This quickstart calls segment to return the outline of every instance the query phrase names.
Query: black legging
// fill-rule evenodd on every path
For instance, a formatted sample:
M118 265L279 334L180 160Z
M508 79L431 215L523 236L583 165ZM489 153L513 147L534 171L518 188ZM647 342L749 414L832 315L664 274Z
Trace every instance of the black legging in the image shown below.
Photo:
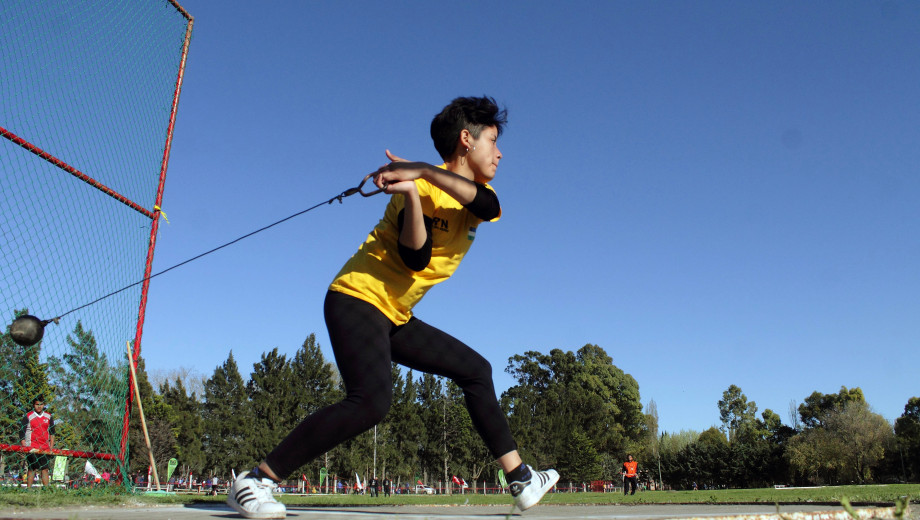
M624 495L629 494L631 487L631 494L635 494L637 487L637 476L624 476Z
M385 417L392 403L392 362L420 371L446 377L452 380L463 390L467 407L474 426L493 456L497 458L517 449L504 414L497 401L493 385L491 366L481 355L455 338L415 318L401 326L396 326L373 305L345 294L329 291L325 298L324 314L336 362L347 392L344 400L319 410L306 418L266 457L266 464L281 478L339 444L371 428Z

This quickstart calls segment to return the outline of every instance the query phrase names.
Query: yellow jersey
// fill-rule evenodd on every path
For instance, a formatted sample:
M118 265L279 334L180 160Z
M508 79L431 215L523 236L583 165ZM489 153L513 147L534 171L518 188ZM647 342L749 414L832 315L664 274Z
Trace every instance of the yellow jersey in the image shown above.
M448 279L455 271L473 243L478 225L483 222L443 190L423 179L416 179L416 183L424 216L431 219L432 255L429 263L422 271L414 271L405 266L398 252L398 218L406 203L403 196L391 196L383 217L356 252L346 263L336 276L329 289L356 297L374 305L396 325L405 324L412 316L412 309L433 286ZM501 212L491 221L498 221ZM485 188L495 191L486 183Z

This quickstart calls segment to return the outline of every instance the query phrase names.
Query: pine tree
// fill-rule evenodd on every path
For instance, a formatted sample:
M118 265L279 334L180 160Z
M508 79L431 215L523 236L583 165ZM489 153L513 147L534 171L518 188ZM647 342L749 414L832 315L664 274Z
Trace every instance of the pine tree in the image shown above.
M180 465L186 470L198 475L205 469L206 461L202 445L203 424L201 414L201 405L198 401L195 394L188 395L181 379L177 378L172 386L167 383L163 384L160 390L160 394L171 409L172 414L170 420L176 439L177 455Z
M111 366L105 354L99 351L92 331L83 328L82 322L78 321L72 333L65 338L70 348L59 358L49 358L53 384L58 388L57 407L58 419L72 427L79 440L71 449L84 450L96 452L116 453L120 448L120 437L127 387L126 383L128 369L126 363L116 367Z
M213 375L205 383L205 399L203 405L203 442L208 469L225 478L231 476L231 469L238 473L256 464L258 459L242 449L254 427L252 411L248 401L246 386L239 372L237 364L231 351L226 361L214 371Z
M254 364L254 368L247 386L247 391L254 420L252 427L247 432L248 436L246 442L248 456L260 461L292 430L296 423L299 404L289 396L293 374L291 367L285 355L281 355L276 348L267 354L263 354L259 363ZM278 475L282 478L287 478L287 475Z
M420 470L423 478L427 482L428 477L435 478L441 473L444 457L444 429L443 402L445 398L441 378L425 372L419 380L418 387L418 401L421 407L421 421L424 429L418 436Z

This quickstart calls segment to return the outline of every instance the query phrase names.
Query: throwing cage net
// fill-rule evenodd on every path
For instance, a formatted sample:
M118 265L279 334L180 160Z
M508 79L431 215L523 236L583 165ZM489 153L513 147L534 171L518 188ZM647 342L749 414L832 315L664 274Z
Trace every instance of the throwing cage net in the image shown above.
M126 344L130 343L135 364L140 351L146 298L172 135L193 19L175 0L117 0L67 1L3 0L0 4L0 190L0 323L9 323L23 313L57 320L47 326L43 340L29 348L13 343L8 326L0 329L0 476L23 470L26 452L38 450L37 455L70 457L71 474L83 475L83 457L117 478L127 476L128 419L133 397ZM44 399L55 423L55 443L24 446L23 422L36 396ZM122 287L127 289L95 302Z

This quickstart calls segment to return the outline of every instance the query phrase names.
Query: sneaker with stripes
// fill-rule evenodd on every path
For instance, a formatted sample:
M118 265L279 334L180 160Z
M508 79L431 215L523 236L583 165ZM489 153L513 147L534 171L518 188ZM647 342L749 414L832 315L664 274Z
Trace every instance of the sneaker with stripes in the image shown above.
M275 484L271 479L253 475L248 472L242 472L233 483L228 494L227 503L245 518L256 519L283 519L286 515L286 507L274 499L272 495L272 490Z
M537 504L548 491L556 484L559 479L559 475L555 470L537 471L528 465L527 467L530 471L530 478L525 481L513 481L509 483L509 490L515 500L516 505L522 512Z

